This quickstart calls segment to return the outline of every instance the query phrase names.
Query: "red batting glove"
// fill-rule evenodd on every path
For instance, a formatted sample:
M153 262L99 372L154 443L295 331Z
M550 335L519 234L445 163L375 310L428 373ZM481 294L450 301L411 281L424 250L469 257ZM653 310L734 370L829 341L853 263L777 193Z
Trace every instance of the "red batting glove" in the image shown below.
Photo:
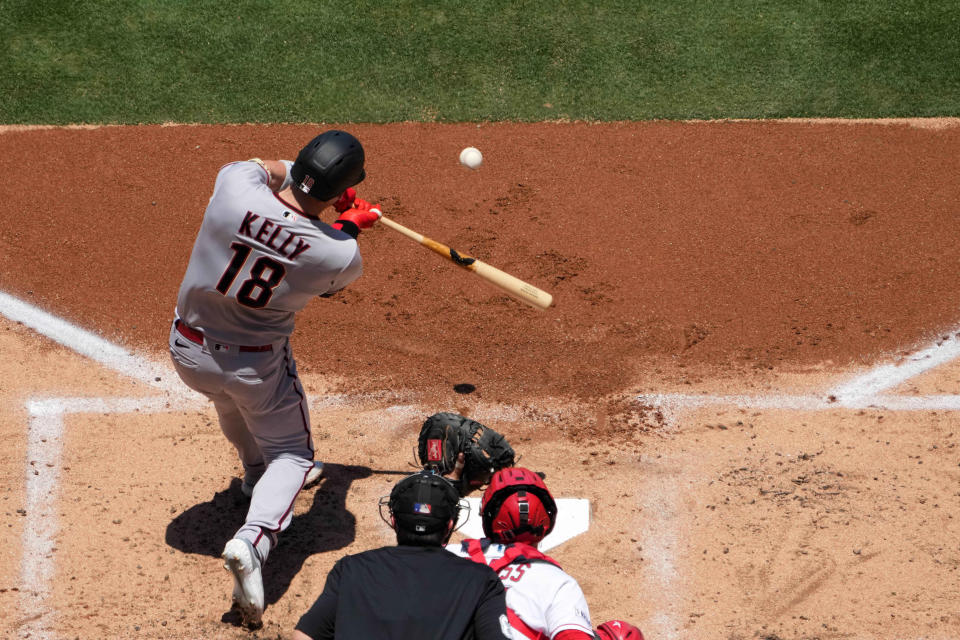
M333 228L342 230L355 238L359 235L360 229L367 229L372 227L379 219L381 215L379 207L375 206L369 209L364 209L352 208L340 214L340 217L331 225Z
M372 205L367 201L357 197L354 201L353 206L354 208L362 210L369 210L373 207L378 207L378 205Z
M370 228L379 220L380 216L379 207L367 209L352 208L340 214L337 222L342 222L347 221L353 223L361 229L366 229Z
M351 187L346 189L342 195L334 202L333 207L337 212L341 213L351 208L354 204L356 197L356 190Z

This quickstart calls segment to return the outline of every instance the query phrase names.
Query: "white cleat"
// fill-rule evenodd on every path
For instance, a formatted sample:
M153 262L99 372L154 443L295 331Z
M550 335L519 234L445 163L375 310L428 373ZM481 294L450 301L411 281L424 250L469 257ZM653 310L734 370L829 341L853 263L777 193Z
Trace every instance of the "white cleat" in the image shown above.
M323 462L319 461L313 461L313 468L308 473L305 480L303 489L314 485L322 478L324 466Z
M222 555L224 562L224 568L228 570L233 574L235 581L233 593L233 607L239 610L242 616L244 624L255 628L261 624L264 607L264 592L260 562L251 543L246 540L238 538L233 538L227 542Z

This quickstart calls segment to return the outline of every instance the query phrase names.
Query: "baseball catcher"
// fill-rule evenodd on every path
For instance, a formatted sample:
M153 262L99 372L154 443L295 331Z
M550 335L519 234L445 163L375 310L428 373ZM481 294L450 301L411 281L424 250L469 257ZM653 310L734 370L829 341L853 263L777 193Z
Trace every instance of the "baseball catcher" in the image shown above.
M465 496L474 490L488 484L493 474L503 468L514 466L515 452L502 434L474 420L455 413L442 412L429 416L422 425L418 441L418 454L421 465L442 475L453 475L461 496Z
M491 567L508 587L506 591L507 614L513 639L545 638L555 640L594 640L588 605L579 584L553 559L538 550L537 545L553 530L557 516L557 505L540 475L523 467L512 467L495 472L484 492L481 503L481 513L484 538L463 540L461 544L447 546L449 551Z

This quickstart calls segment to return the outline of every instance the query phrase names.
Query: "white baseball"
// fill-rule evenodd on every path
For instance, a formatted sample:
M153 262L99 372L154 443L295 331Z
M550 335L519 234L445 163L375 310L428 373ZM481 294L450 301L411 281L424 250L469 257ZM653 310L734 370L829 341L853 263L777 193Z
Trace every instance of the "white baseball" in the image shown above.
M476 169L482 164L483 158L481 152L474 147L466 147L461 152L459 157L461 164L471 169Z

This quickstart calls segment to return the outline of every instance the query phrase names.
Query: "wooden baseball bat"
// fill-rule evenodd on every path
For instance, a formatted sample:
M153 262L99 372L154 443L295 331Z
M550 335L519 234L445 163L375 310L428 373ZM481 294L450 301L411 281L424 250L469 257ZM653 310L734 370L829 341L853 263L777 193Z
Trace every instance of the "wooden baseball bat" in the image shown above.
M428 248L459 266L475 274L499 288L516 299L540 310L544 310L551 306L553 299L552 295L538 288L503 271L470 256L462 254L447 246L422 235L400 224L385 217L381 214L379 222Z

